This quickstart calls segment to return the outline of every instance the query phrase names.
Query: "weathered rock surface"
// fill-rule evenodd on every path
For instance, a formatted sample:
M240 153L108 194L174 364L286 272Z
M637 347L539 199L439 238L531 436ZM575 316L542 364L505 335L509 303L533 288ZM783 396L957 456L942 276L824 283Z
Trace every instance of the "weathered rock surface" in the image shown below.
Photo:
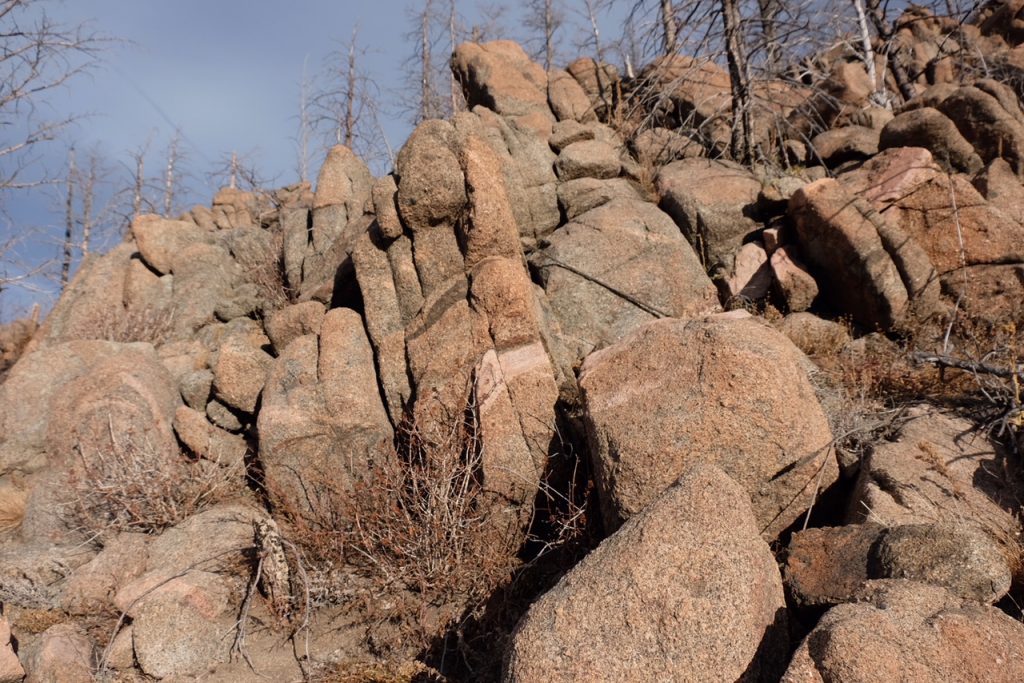
M734 264L732 275L727 281L727 286L731 297L735 300L746 302L756 301L767 296L772 285L773 275L768 255L762 243L755 241L744 244L737 252Z
M748 171L739 165L728 162L693 159L685 159L671 163L662 169L657 178L657 187L661 197L660 205L676 222L697 253L709 273L721 266L726 273L731 269L733 254L748 235L761 227L756 219L756 209L761 183Z
M50 406L65 384L88 372L90 368L119 351L122 345L104 341L77 341L48 347L27 355L13 368L0 388L0 476L16 472L30 474L40 469L47 460L46 438L52 416Z
M838 527L812 528L794 534L787 549L784 573L785 583L797 606L806 607L832 606L852 601L857 592L868 579L877 577L871 575L868 564L872 549L886 529L881 525L869 522Z
M119 588L137 578L146 570L150 536L138 533L121 533L109 539L97 556L74 572L64 584L61 596L61 606L72 615L89 615L113 609L114 596Z
M512 41L493 41L488 43L464 43L457 48L452 60L453 69L466 90L470 107L480 104L501 115L523 119L534 125L541 126L546 119L549 127L553 120L548 104L548 79L542 67L531 61L522 48Z
M687 468L697 463L710 463L724 470L749 493L760 529L769 540L806 510L813 492L806 484L820 474L823 488L836 479L837 471L828 447L833 435L808 378L808 360L790 341L741 311L692 321L668 319L644 325L617 344L587 357L580 377L588 435L604 520L613 529L648 505Z
M532 264L540 270L541 282L567 343L580 359L589 352L620 340L635 327L658 316L688 317L718 310L717 295L692 250L669 217L650 204L634 200L615 199L598 208L582 214L550 236L548 246L531 257Z
M65 623L54 625L45 631L32 645L29 652L23 654L22 659L27 675L25 679L26 683L82 683L93 680L92 674L95 663L95 647L83 631L75 625Z
M743 489L714 467L700 466L687 472L645 509L604 542L531 607L514 634L504 676L504 681L646 681L685 680L756 681L779 675L778 648L785 648L785 604L778 570L765 542L758 536L758 525Z
M278 353L282 352L293 339L309 334L319 335L325 312L325 306L317 301L307 301L286 307L272 313L265 321L265 328L270 341Z
M604 142L595 139L571 143L562 150L556 162L556 169L559 177L563 182L585 177L604 179L614 178L618 176L621 168L618 152L612 147Z
M213 368L213 388L218 398L228 406L249 414L254 412L273 358L248 338L232 335L227 338L218 351L217 360Z
M817 157L821 159L826 165L833 167L848 161L867 158L877 153L879 149L879 131L874 129L862 126L849 126L840 128L834 128L819 134L811 141L811 145Z
M805 353L810 356L837 352L850 341L850 334L844 326L834 321L823 319L811 313L804 311L790 314L777 324L777 328Z
M585 122L597 121L597 118L586 92L578 82L567 72L563 70L554 70L548 73L548 102L556 118L560 121L567 120Z
M971 143L981 158L986 163L997 157L1003 157L1019 176L1024 170L1024 118L1017 97L1010 88L993 80L988 79L976 82L973 86L963 86L944 99L937 108L955 123L963 137Z
M308 335L294 340L274 362L267 380L257 422L260 437L259 452L265 468L268 491L275 501L292 509L310 509L317 501L311 490L336 484L343 487L349 485L353 475L365 472L380 452L390 444L393 432L377 388L373 354L359 314L347 309L335 309L326 314L320 336Z
M6 618L0 616L0 683L20 683L25 675L25 671L12 647L10 625Z
M963 602L941 588L905 581L890 580L869 583L860 594L860 603L836 606L826 614L798 648L782 681L786 683L807 683L900 680L912 683L938 681L988 681L1009 683L1024 678L1024 626L997 609Z
M679 159L705 156L705 150L699 143L675 131L665 128L658 127L642 131L631 143L639 159L643 162L650 163L658 166L665 165Z
M605 204L614 199L618 198L638 200L642 199L640 193L632 183L626 178L618 178L603 180L592 178L579 178L559 184L557 193L559 205L570 222L582 214Z
M973 77L980 68L1008 82L1024 74L1022 0L985 6L967 23L914 6L896 18L877 84L847 47L806 56L808 85L757 78L753 85L754 166L730 164L732 97L728 71L713 61L674 54L620 80L616 67L587 58L545 71L512 42L457 47L452 64L470 105L447 121L425 120L401 149L394 172L378 180L346 146L330 150L316 181L265 192L227 188L177 218L137 217L127 241L106 255L90 255L45 321L0 329L0 680L86 680L100 645L111 679L216 680L294 680L329 661L364 674L400 670L361 661L408 658L534 553L541 544L571 539L564 560L604 533L604 542L532 606L504 654L505 633L464 635L474 676L490 681L507 653L506 680L778 680L789 654L786 620L802 633L830 609L790 663L789 681L1021 680L1021 626L988 608L1020 580L1019 464L969 421L914 408L885 428L867 416L877 386L912 391L932 372L903 367L904 342L924 349L933 330L946 330L945 352L967 356L962 330L1020 318L1024 296L1024 112L1011 85ZM442 453L453 444L473 469L458 491L404 478ZM127 483L141 505L170 506L141 521L121 514L135 506L84 503ZM360 507L376 483L416 496L415 505ZM786 615L779 572L768 546L787 542L785 580L793 615ZM300 665L287 638L302 619L307 656ZM408 515L409 527L376 529L376 513ZM230 640L242 624L250 657L239 657ZM180 503L197 479L214 487ZM501 597L524 602L518 581ZM1018 436L1012 412L1000 436ZM894 82L893 67L903 66L910 82ZM117 634L106 617L124 613Z
M771 255L769 263L774 285L789 312L798 312L805 311L813 305L820 292L817 282L801 261L795 254L797 250L793 244L777 247Z
M115 607L131 617L133 647L140 666L146 674L159 678L174 676L189 677L205 671L214 663L228 660L231 644L222 634L230 632L237 617L236 610L246 580L234 570L253 546L253 521L264 518L265 513L245 505L220 505L192 517L181 524L166 531L149 545L145 572L133 581L122 584L114 598Z
M974 149L961 135L952 121L936 109L929 107L924 107L900 113L882 129L878 147L883 150L892 147L922 147L928 149L937 160L948 170L956 172L974 173L982 168L983 162Z
M133 247L127 243L119 245L104 255L93 254L86 258L26 350L31 351L42 346L77 340L104 339L119 341L148 340L137 334L146 330L131 330L138 325L127 324L125 306L125 284L132 261Z
M189 221L168 220L156 215L147 214L138 216L132 221L131 230L138 249L147 265L162 275L172 273L172 268L176 255L192 244L201 243L213 243L213 236L207 231Z
M969 527L984 532L1011 556L1021 526L1011 513L1013 506L1010 483L996 473L1003 471L1005 455L980 434L974 434L971 424L961 418L950 417L922 406L913 410L894 441L877 444L864 460L849 510L850 520L858 521L867 519L890 526L903 524L946 523Z
M988 536L971 527L946 524L909 524L887 529L880 537L870 556L871 573L874 578L905 579L944 587L960 599L983 603L994 603L1010 590L1011 572L1001 548Z
M901 320L909 303L908 292L875 224L873 220L877 215L872 208L848 193L834 180L824 179L805 186L794 195L790 202L790 211L795 223L801 249L814 271L827 284L826 295L837 310L850 313L858 322L869 327L891 328Z
M560 217L556 194L557 180L554 169L556 157L545 137L538 136L532 129L519 125L478 106L471 114L459 114L452 121L461 134L480 136L487 141L498 156L500 170L504 177L506 190L521 238L527 245L549 233L560 224Z

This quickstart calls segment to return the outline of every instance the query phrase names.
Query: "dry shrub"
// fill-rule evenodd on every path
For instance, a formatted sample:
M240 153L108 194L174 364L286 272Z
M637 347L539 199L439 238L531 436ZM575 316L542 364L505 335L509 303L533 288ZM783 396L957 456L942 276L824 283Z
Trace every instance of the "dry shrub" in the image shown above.
M516 548L507 545L515 536L495 527L478 480L481 462L481 451L474 422L455 420L424 432L412 427L405 429L401 437L405 445L399 458L387 458L366 481L357 482L354 498L352 537L349 542L359 556L389 584L399 584L438 603L459 600L475 601L485 596L509 572Z
M282 261L283 245L283 229L279 228L267 231L271 240L270 251L251 248L239 248L233 254L248 281L256 286L265 314L289 305L293 299L293 295L286 283Z
M375 592L412 593L420 604L439 608L453 602L463 605L482 599L514 569L517 547L510 547L515 535L495 525L487 497L480 487L481 450L474 417L435 420L426 428L407 423L398 431L397 448L378 457L369 471L350 480L323 472L302 482L309 502L309 510L278 510L315 573L347 564L372 582Z
M108 450L98 450L81 459L71 476L71 516L78 526L93 536L98 537L109 532L124 531L156 533L176 524L226 498L242 474L234 468L203 460L192 460L179 451L175 457L165 458L145 441L127 437L114 440L114 447Z
M823 400L837 434L848 432L859 423L873 422L875 417L891 409L924 402L951 409L988 427L992 435L1019 450L1019 438L1008 438L1024 428L1024 416L1021 409L1020 383L1013 380L1010 368L1020 367L1019 351L1024 348L1024 326L1013 321L1020 314L1011 312L988 321L961 311L951 320L914 321L906 325L898 336L888 337L879 333L862 336L850 344L822 350L811 357L822 370L822 380L828 400Z

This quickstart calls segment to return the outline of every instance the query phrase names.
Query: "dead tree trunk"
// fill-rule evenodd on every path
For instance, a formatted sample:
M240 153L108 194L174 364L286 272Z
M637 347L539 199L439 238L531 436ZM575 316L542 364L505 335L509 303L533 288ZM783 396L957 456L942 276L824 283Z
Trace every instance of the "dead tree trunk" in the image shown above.
M780 0L758 0L761 28L764 44L766 65L771 73L778 73L781 63L781 49L778 41L777 30L778 17L781 10Z
M176 167L178 162L179 152L179 142L180 134L176 131L169 144L167 155L167 162L165 167L164 180L163 211L165 216L170 216L173 210L175 193L176 177Z
M354 141L355 125L355 106L357 82L356 69L356 31L353 30L352 39L349 44L345 91L344 138L338 141L351 149Z
M132 217L137 216L142 212L145 189L145 150L140 150L134 154L135 166L132 200Z
M880 106L888 105L888 97L885 91L884 82L880 83L877 75L875 55L865 10L862 0L851 0L858 17L858 23L863 52L863 61L873 90L871 97L874 102Z
M732 126L730 146L731 153L734 159L743 163L749 163L752 159L752 99L750 90L748 64L744 46L738 0L721 0L721 8L725 33L725 42L732 100Z
M95 152L89 156L88 173L81 178L82 204L81 224L82 230L80 247L83 258L89 254L92 230L95 221L94 208L96 185L99 178L99 163Z
M456 48L458 39L456 0L450 0L449 8L448 25L450 54L454 54ZM460 108L461 88L457 80L453 69L448 69L451 112L453 116Z
M426 0L424 8L420 17L420 57L421 61L420 84L421 88L418 120L423 121L434 117L434 109L433 105L434 93L431 47L430 26L430 21L432 13L432 0Z
M672 0L661 0L660 5L660 20L662 25L663 39L663 54L670 55L675 53L677 48L678 32L678 28L675 15L675 10Z
M299 105L299 115L297 145L298 162L297 166L300 182L307 182L309 178L309 152L312 123L310 113L310 82L307 71L308 58L303 64L302 79L300 84Z
M906 70L899 58L893 38L893 30L885 16L884 9L878 0L867 0L867 12L875 29L877 35L884 47L883 52L889 69L892 74L902 97L906 100L912 99L916 93L908 77ZM854 0L855 4L860 5L862 0ZM858 7L859 12L864 10Z
M68 151L68 165L66 181L65 216L65 231L64 236L60 285L63 292L69 281L73 255L73 244L75 220L74 202L77 171L75 159L75 151L73 147Z

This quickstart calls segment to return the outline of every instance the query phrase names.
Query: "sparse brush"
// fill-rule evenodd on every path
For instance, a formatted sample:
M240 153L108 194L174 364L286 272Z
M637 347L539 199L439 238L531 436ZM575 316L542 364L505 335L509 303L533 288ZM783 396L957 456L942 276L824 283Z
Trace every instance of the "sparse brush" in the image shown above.
M158 345L169 341L174 330L175 311L173 306L150 307L133 307L126 309L123 315L105 318L96 332L95 338L122 343L139 342L147 342Z
M256 286L265 314L284 307L291 303L293 296L286 283L281 259L283 239L283 231L279 228L268 230L271 240L270 251L258 249L240 249L234 253L235 260L241 267L246 279Z
M94 538L110 532L123 531L155 533L178 523L227 497L242 474L234 469L206 461L194 461L179 453L172 457L165 457L143 441L139 443L133 438L114 439L114 448L84 454L72 475L70 514L75 523Z
M350 482L330 473L319 473L303 482L311 508L307 510L280 510L290 534L316 570L348 564L375 583L379 590L412 592L425 604L439 606L446 603L479 600L512 571L517 548L510 548L501 534L495 533L479 482L481 455L476 427L472 420L441 420L426 432L409 424L401 429L398 448L377 458L371 471L357 476Z

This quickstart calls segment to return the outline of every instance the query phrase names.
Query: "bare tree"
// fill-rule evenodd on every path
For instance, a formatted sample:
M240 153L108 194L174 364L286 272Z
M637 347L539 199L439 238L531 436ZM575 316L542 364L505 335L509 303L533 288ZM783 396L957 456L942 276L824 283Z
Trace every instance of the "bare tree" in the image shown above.
M101 218L96 202L98 185L102 179L101 161L98 153L94 150L88 155L86 167L79 171L79 177L81 200L81 212L80 216L81 236L80 248L83 258L89 255L92 244L93 232Z
M671 0L660 0L660 18L662 26L663 42L663 53L667 55L674 54L677 48L678 28L675 13L675 9Z
M403 96L397 106L415 125L424 120L450 116L465 106L461 88L450 68L450 56L463 40L481 42L494 39L501 33L501 19L505 8L500 5L478 5L478 14L486 19L465 29L463 19L458 13L456 0L422 0L409 13L412 27L405 37L413 47L413 52L405 61L407 90L415 93L415 97Z
M884 47L884 52L889 70L892 74L899 90L905 100L911 99L915 94L913 86L910 81L905 68L896 52L893 37L893 29L886 16L887 2L883 4L880 0L867 0L867 9L877 34ZM861 5L862 0L854 0L858 13L863 12Z
M604 56L604 46L601 35L598 16L605 6L600 0L583 0L583 7L581 11L587 25L585 32L586 38L582 41L581 46L585 49L591 49L596 59L600 61Z
M128 218L128 222L135 216L141 214L144 210L152 211L153 207L146 197L146 182L145 167L146 156L151 141L147 140L143 145L130 152L129 155L132 161L130 190L131 194L131 214Z
M529 41L535 45L534 58L543 60L545 70L550 71L556 61L557 49L556 35L562 28L565 22L565 13L560 0L529 0L525 5L527 13L523 21L524 27L530 31L532 35Z
M363 68L367 49L359 45L358 26L353 31L349 42L329 55L309 103L309 117L311 129L319 132L326 148L340 143L351 148L370 164L393 164L393 154L381 124L380 105L380 91L375 81Z
M439 6L436 0L423 0L422 5L413 15L415 28L412 35L416 49L409 61L410 66L418 73L418 89L414 115L414 124L425 120L444 117L447 113L444 102L445 98L440 93L438 86L438 69L435 60L434 47L437 39L434 27L438 20L437 10Z
M732 131L730 149L732 157L745 163L752 161L752 99L749 78L749 71L742 30L739 0L721 0L721 9L732 100Z
M258 171L256 160L257 150L250 150L243 153L233 151L222 156L219 163L207 175L209 181L214 185L220 187L228 187L232 189L241 189L248 192L266 193L268 188L274 184L276 178L268 178Z
M44 184L60 182L62 174L53 174L42 165L42 152L47 144L56 140L74 120L74 116L48 116L46 104L51 96L96 66L101 52L111 43L110 39L92 30L88 24L68 25L55 21L46 13L44 3L39 0L0 0L0 140L0 192L37 188ZM42 237L20 225L14 235L13 228L8 236L0 240L0 292L13 286L38 291L34 278L49 267L49 262L41 263L25 254L35 250L19 251L31 234L33 241ZM0 195L0 210L4 203Z
M106 181L108 170L98 149L94 148L86 151L83 159L75 147L71 147L68 152L63 194L64 232L61 242L61 257L60 290L65 289L70 280L76 259L75 255L76 249L81 258L87 256L93 248L97 230L112 215L117 198L100 185Z
M472 24L459 35L459 41L468 40L474 42L485 42L507 36L507 30L504 23L508 9L506 5L501 2L476 2L477 14L482 20Z
M628 0L628 11L626 15L626 26L630 31L639 28L643 31L648 31L649 42L652 46L650 52L665 55L675 54L680 46L680 20L678 16L679 6L671 0ZM605 0L597 4L607 6L625 4L615 0ZM584 2L587 14L594 14L591 2ZM653 50L654 35L660 37L660 45ZM699 0L687 4L691 6L701 4Z
M0 123L3 131L0 140L0 191L36 187L49 179L38 163L38 147L55 139L73 121L74 117L51 119L43 115L46 98L95 66L100 52L110 43L109 39L91 30L88 25L67 26L54 21L42 10L38 0L0 0Z
M449 54L454 54L456 48L459 42L459 37L460 31L456 0L449 0L448 30L449 42ZM461 87L456 77L454 70L449 68L448 73L450 100L450 113L454 113L464 108L465 103Z

